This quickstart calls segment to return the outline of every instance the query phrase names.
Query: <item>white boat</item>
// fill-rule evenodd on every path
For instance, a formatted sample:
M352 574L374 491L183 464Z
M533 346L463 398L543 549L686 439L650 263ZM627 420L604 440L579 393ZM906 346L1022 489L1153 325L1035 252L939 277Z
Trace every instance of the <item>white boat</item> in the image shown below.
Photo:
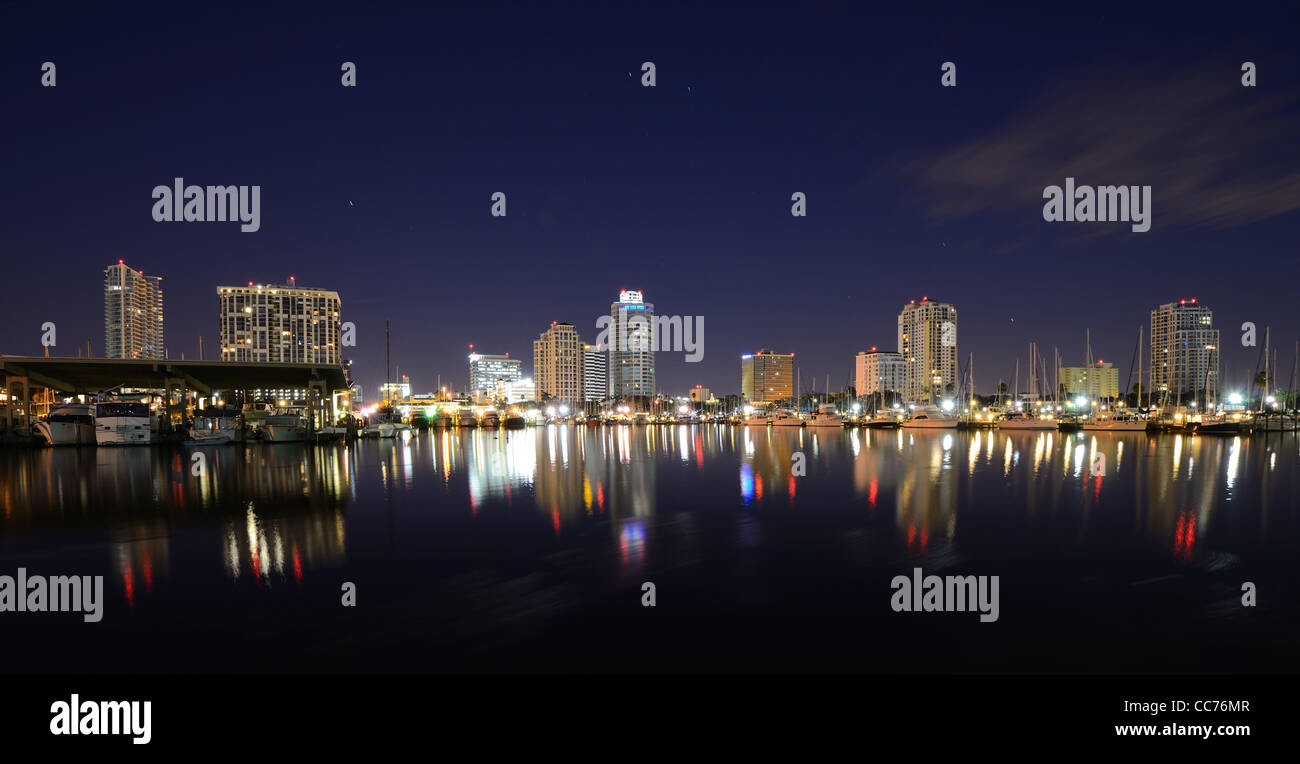
M494 409L489 409L483 413L479 423L479 427L490 429L497 429L500 425L500 418L498 413Z
M777 412L771 420L772 426L794 426L801 427L805 425L805 421L799 416L793 412L783 410Z
M916 412L902 423L901 427L909 429L956 429L958 422L957 417L943 415L936 410L923 409Z
M1090 418L1080 422L1080 429L1086 431L1144 431L1148 428L1146 420L1131 416L1122 416Z
M462 408L458 410L457 419L457 424L461 427L476 427L478 423L472 408Z
M237 431L233 429L197 429L191 428L189 436L185 441L186 445L223 445L237 442Z
M1258 416L1254 421L1254 430L1257 432L1286 432L1295 431L1300 428L1297 418L1290 415L1278 415Z
M66 445L92 445L96 443L96 437L93 404L77 404L57 404L51 407L49 415L35 424L35 429L51 446Z
M368 423L362 432L363 437L393 438L399 436L402 430L410 431L410 426L402 423L391 407L386 407L377 411L369 418Z
M317 432L317 436L319 440L337 440L344 439L347 434L347 428L343 426L327 426L320 428Z
M262 424L262 431L267 442L297 442L306 440L308 427L305 418L295 414L280 414L266 417Z
M743 424L749 426L765 426L769 424L771 419L765 412L753 411L744 419Z
M393 422L383 421L377 421L366 425L362 432L363 437L391 438L395 436L396 432L396 426Z
M97 444L102 446L119 445L147 445L157 442L157 433L148 403L127 401L106 401L95 404L95 434Z
M1022 413L997 422L996 425L998 429L1013 430L1058 430L1059 424L1055 418L1035 418Z
M822 404L817 411L812 414L805 424L810 427L833 427L842 428L844 424L844 418L836 412L834 406L830 404Z
M870 428L883 429L895 429L899 427L901 423L899 415L889 412L878 412L878 413L866 419L862 422L863 426Z

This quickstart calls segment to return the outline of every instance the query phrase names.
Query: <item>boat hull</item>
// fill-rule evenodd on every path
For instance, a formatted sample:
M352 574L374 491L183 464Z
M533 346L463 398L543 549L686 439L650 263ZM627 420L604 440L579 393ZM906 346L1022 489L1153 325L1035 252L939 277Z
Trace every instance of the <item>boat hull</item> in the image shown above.
M35 424L35 429L51 446L82 445L93 445L97 443L95 426L89 423L79 422L52 422L42 421Z
M1144 421L1136 421L1133 422L1082 423L1078 428L1084 431L1097 431L1132 432L1145 431L1148 424Z
M957 429L957 419L924 419L922 420L908 420L902 423L902 427L906 429Z

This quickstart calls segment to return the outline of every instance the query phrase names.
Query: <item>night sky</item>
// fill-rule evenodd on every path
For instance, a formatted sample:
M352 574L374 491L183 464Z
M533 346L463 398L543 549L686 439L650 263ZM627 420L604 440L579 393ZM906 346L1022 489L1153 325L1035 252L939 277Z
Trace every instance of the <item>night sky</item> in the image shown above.
M532 361L532 342L553 320L574 322L587 342L621 288L641 288L658 313L705 317L705 360L688 365L678 353L657 356L659 388L678 395L699 382L720 394L740 391L739 355L763 347L794 353L806 384L844 386L860 349L895 349L896 316L905 301L926 297L956 303L962 362L973 351L978 389L988 394L1032 341L1082 364L1085 330L1091 327L1094 356L1115 362L1124 385L1139 328L1159 303L1194 297L1213 308L1223 335L1224 391L1244 386L1260 354L1239 344L1243 320L1272 326L1286 386L1300 323L1295 304L1300 212L1300 66L1295 55L1296 10L1219 4L1214 12L1055 4L1043 12L945 11L935 5L791 4L766 9L649 3L592 6L489 3L379 11L366 4L231 11L173 5L75 10L29 3L4 12L0 109L4 182L0 187L0 354L39 355L42 322L57 322L60 355L75 356L79 344L103 355L102 269L119 259L164 279L167 343L173 358L217 352L217 285L282 282L336 289L358 334L354 368L370 399L384 376L384 319L393 321L392 357L418 393L435 389L437 375L464 387L467 345ZM155 223L150 189L177 176L197 185L261 184L261 231L242 234L234 223ZM1046 223L1041 191L1069 176L1081 184L1152 185L1153 225L1146 234L1119 223ZM939 86L943 61L957 63L958 87ZM40 87L41 63L57 63L57 88ZM343 61L357 63L357 88L339 85ZM1240 65L1257 64L1259 87L1242 88ZM506 219L488 213L496 190L509 196ZM641 87L641 62L656 63L657 87ZM808 194L808 217L789 214L795 191Z

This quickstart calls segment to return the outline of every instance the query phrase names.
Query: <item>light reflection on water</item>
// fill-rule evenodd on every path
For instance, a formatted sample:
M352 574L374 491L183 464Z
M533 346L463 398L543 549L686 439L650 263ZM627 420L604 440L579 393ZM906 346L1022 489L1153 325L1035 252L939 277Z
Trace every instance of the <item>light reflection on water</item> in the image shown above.
M0 557L4 567L57 566L97 558L132 611L176 576L188 592L213 584L278 588L384 570L442 580L491 564L552 565L571 586L618 585L660 570L687 571L737 565L727 586L744 586L748 576L806 554L810 567L837 565L850 572L891 565L954 566L970 560L1014 563L1031 572L1058 556L1104 569L1116 554L1135 570L1162 572L1210 561L1296 558L1300 447L1294 434L1222 439L1123 433L830 430L705 426L550 426L517 431L439 431L349 445L254 444L206 448L208 478L192 475L190 451L156 448L9 450L0 452ZM790 474L799 453L806 462L806 476Z

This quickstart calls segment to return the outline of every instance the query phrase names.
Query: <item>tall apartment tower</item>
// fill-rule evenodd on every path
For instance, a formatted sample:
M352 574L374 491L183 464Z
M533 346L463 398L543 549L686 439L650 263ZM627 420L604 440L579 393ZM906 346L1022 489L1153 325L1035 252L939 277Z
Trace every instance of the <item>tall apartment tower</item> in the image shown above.
M573 405L580 404L584 399L583 379L584 349L574 325L566 322L553 322L551 326L534 341L534 379L538 399L549 396L548 400Z
M255 285L251 283L246 287L222 286L217 287L219 302L221 361L262 363L341 364L341 302L337 292L316 288L300 287L293 283L285 285Z
M603 346L586 344L582 346L584 358L582 373L584 401L595 402L600 402L609 398L609 383L606 350Z
M793 360L794 354L782 354L764 349L751 354L744 354L741 358L741 375L742 401L764 405L794 398Z
M148 276L127 266L120 259L117 264L108 266L104 272L105 357L119 359L161 359L166 356L165 350L161 277Z
M641 291L622 290L616 303L611 303L608 364L611 396L616 399L628 399L638 396L652 396L655 391L654 344L654 305L644 301Z
M935 404L943 397L955 391L958 379L957 314L954 305L929 300L924 296L920 302L914 300L904 306L898 317L898 351L907 365L907 383L903 393L906 400L917 403Z
M1217 396L1218 388L1220 332L1213 328L1213 315L1211 310L1194 299L1183 299L1177 303L1166 303L1151 312L1150 329L1150 362L1149 385L1154 401L1170 404L1180 397L1185 401L1193 401L1203 396L1207 401Z

